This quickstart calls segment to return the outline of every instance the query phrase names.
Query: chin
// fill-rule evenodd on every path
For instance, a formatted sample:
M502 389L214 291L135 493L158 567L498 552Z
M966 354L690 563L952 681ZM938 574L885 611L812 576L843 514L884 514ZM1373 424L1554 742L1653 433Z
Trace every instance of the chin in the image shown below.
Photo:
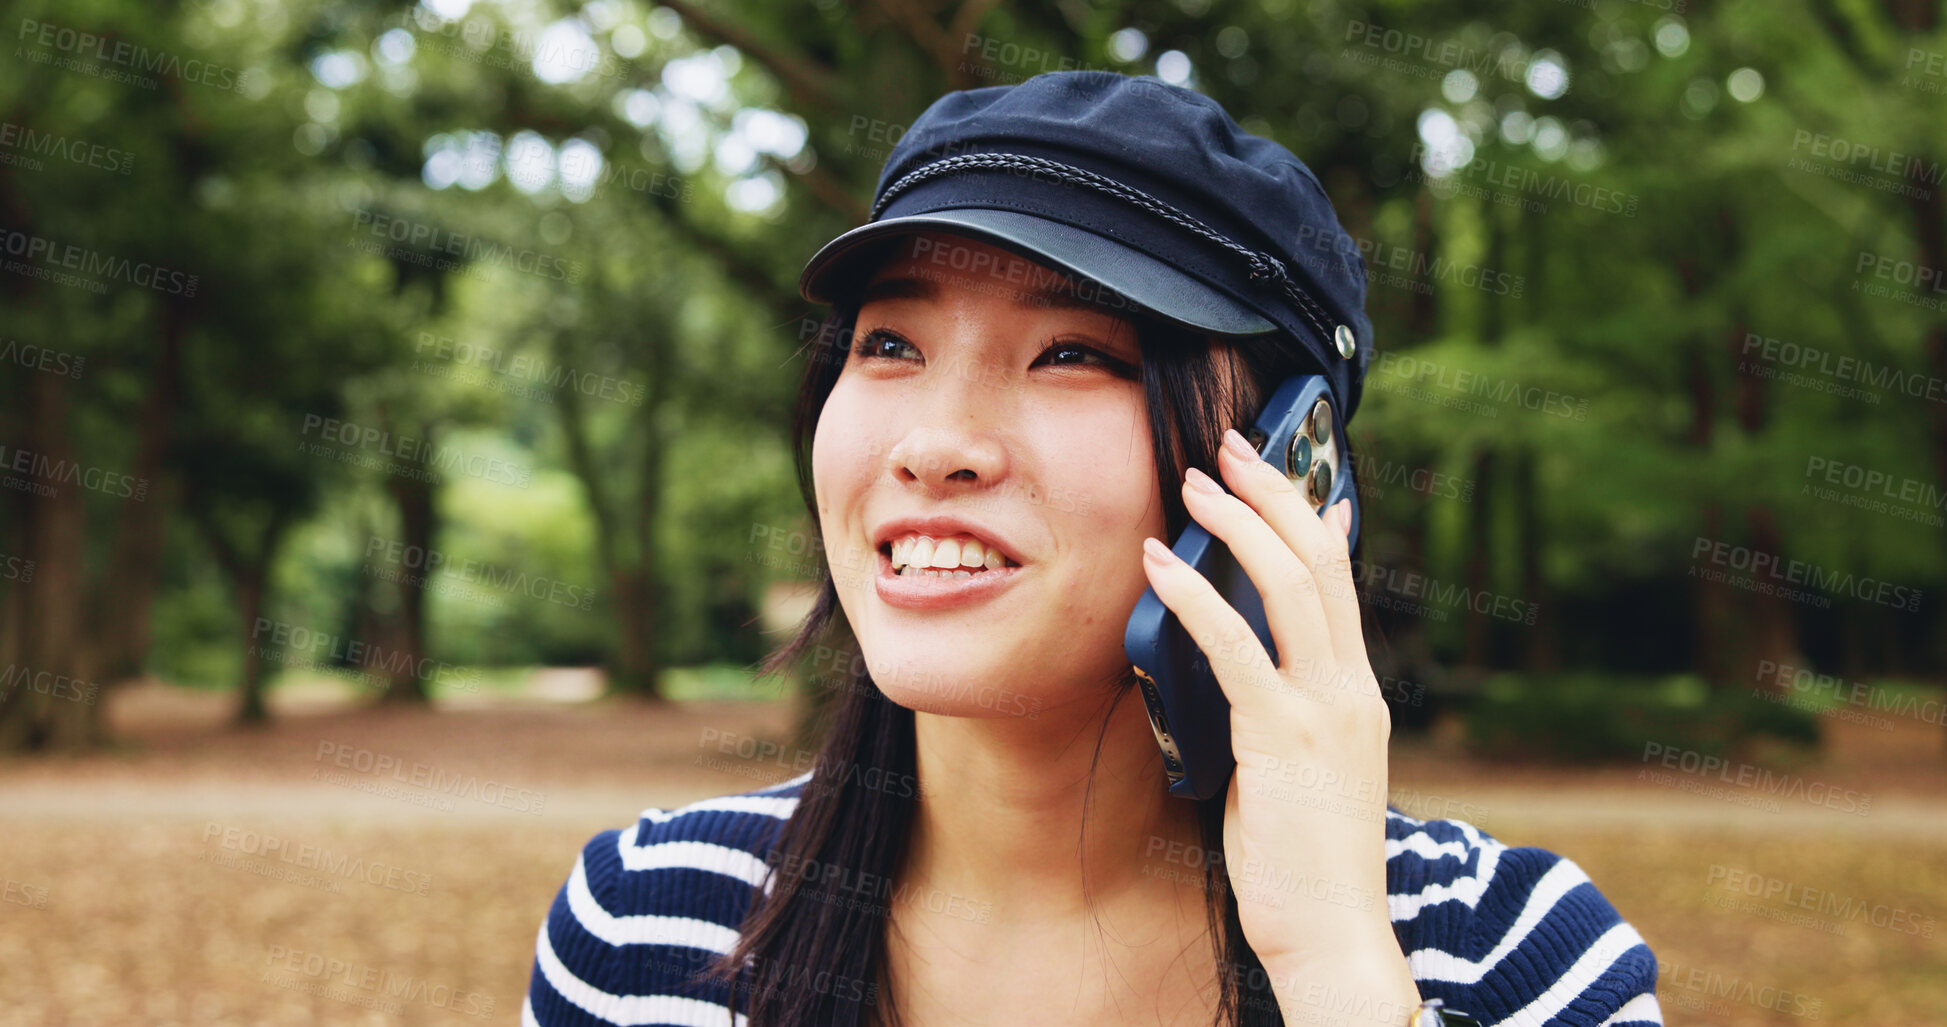
M1022 661L994 658L976 661L957 659L955 653L936 649L923 657L893 659L873 656L868 646L866 660L874 682L890 701L917 712L973 718L1038 717L1048 704L1040 694L1030 694L1014 686L1021 678Z

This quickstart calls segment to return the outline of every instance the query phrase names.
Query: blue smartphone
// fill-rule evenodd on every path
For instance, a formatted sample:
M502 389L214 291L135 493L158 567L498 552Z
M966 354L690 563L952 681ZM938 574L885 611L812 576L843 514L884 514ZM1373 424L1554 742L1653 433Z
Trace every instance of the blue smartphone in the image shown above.
M1170 794L1204 800L1224 790L1234 767L1229 721L1230 707L1205 655L1151 588L1137 602L1125 632L1125 652L1132 663L1168 777ZM1342 499L1351 499L1352 528L1347 547L1356 540L1361 518L1355 484L1326 378L1315 374L1287 378L1276 390L1247 436L1261 457L1292 479L1315 512L1321 514ZM1258 591L1223 544L1192 519L1172 547L1177 556L1204 575L1250 624L1275 666L1279 661Z

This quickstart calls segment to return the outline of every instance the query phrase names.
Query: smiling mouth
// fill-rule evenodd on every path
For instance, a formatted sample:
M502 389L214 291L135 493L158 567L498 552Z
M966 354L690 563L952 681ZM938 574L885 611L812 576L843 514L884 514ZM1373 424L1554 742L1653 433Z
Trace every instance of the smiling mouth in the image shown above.
M873 583L879 599L890 607L919 612L945 611L988 602L1007 592L1026 572L1026 568L969 536L938 540L917 534L893 538L875 550L877 570ZM921 567L921 563L945 563L953 553L951 544L942 556L939 543L971 542L980 547L970 554L963 543L958 551L959 566ZM971 556L977 558L978 567L964 563ZM933 553L928 555L925 544L933 543Z
M889 540L878 547L878 552L887 557L894 575L903 578L969 578L995 570L1019 567L1018 563L977 539L964 536L937 539L926 535L913 535Z

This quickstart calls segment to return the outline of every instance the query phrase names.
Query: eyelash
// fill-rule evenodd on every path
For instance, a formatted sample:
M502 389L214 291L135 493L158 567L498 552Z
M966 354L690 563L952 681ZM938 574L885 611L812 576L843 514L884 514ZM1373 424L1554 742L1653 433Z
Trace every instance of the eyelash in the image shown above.
M1070 341L1056 339L1051 342L1037 354L1031 366L1038 365L1053 352L1064 349L1078 351L1096 357L1096 365L1122 376L1136 376L1140 371L1121 359L1109 355L1093 347ZM912 343L899 334L886 329L875 329L859 339L854 345L853 353L863 358L885 357L885 354L873 351L876 345L886 342L896 342L916 349ZM1073 362L1054 366L1085 366Z

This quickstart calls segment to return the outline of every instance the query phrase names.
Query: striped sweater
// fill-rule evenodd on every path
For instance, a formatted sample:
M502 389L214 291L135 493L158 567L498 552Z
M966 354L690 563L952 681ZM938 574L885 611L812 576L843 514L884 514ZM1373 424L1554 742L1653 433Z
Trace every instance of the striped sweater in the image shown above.
M732 949L753 888L767 882L766 855L797 803L808 774L769 788L695 803L672 811L648 809L633 827L602 832L587 844L540 929L530 988L521 1013L523 1025L699 1025L731 1027L725 984L688 979L716 955ZM1573 862L1538 848L1509 848L1463 821L1419 821L1389 808L1387 822L1387 891L1393 928L1424 998L1439 997L1487 1025L1574 1025L1585 1027L1662 1024L1655 992L1657 965L1649 947Z

